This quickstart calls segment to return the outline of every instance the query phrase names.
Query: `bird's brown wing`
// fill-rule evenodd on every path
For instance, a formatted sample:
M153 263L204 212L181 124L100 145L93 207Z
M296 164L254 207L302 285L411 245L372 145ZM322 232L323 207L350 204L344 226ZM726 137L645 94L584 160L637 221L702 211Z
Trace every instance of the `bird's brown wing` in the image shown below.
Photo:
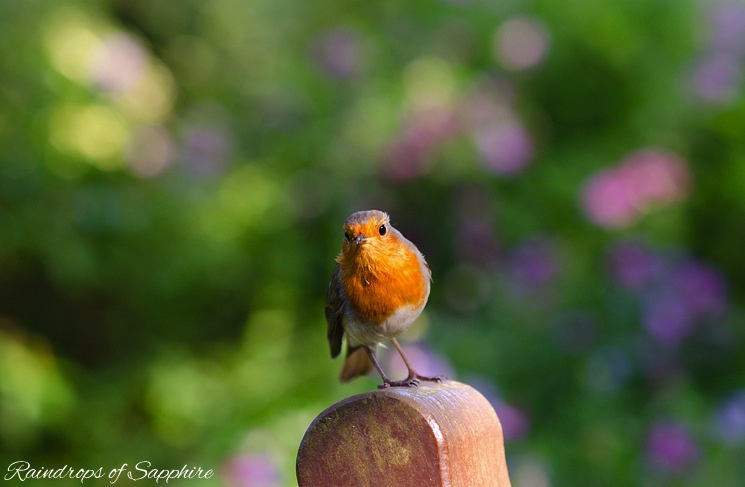
M340 266L337 264L334 270L328 289L325 306L325 314L327 322L327 336L329 343L332 358L337 357L341 350L344 331L342 323L343 308L343 304L341 296L341 287Z

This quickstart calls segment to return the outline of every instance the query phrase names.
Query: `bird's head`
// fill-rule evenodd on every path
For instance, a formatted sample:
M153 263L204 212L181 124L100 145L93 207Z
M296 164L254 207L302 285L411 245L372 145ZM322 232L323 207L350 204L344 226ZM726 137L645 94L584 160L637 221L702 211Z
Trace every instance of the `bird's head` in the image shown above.
M352 248L370 244L375 245L376 241L383 241L390 233L390 222L389 217L386 213L376 210L369 210L354 213L348 217L344 224L344 247Z
M354 213L348 217L344 224L344 239L340 259L347 259L354 258L363 254L382 252L389 246L399 244L394 237L389 217L386 213L378 210L369 210Z

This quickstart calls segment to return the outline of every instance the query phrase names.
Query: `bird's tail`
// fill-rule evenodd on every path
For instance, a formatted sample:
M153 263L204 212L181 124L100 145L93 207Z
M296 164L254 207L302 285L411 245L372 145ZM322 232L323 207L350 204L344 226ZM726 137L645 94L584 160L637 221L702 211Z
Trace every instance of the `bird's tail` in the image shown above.
M367 375L372 369L373 365L366 351L360 346L348 348L347 354L340 376L341 382L347 382L359 376Z

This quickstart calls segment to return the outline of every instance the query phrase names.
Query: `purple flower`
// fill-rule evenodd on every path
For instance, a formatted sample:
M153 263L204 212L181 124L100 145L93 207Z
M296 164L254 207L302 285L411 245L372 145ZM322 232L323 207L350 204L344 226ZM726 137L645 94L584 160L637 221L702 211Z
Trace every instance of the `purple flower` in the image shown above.
M461 113L475 146L488 170L501 175L510 175L521 171L529 165L534 155L535 150L533 140L513 108L515 89L507 80L499 80L476 87L461 103Z
M414 114L407 122L401 134L392 142L388 148L384 165L384 173L390 180L401 181L415 179L428 173L431 168L433 157L442 142L451 137L458 131L459 124L453 113L443 109L431 109Z
M530 428L530 420L525 412L503 401L497 400L492 402L492 404L502 425L504 437L506 441L515 441L525 436L528 432Z
M689 336L700 322L719 317L726 311L726 286L721 276L707 265L692 259L674 259L666 258L638 242L626 241L615 244L608 253L612 275L623 288L634 291L635 295L641 302L643 324L649 334L661 343L675 345Z
M657 469L674 473L680 473L696 462L699 456L699 450L698 446L686 427L680 423L668 421L662 421L652 425L647 441L647 456L650 463Z
M467 185L459 189L454 199L455 206L452 218L457 224L455 247L458 260L463 263L484 269L494 267L498 260L500 246L492 220L494 211L491 194L482 187L474 185Z
M495 264L497 256L498 245L494 230L489 221L474 218L459 222L458 238L458 252L461 261L480 267L486 266L492 268Z
M711 103L721 103L731 100L738 92L738 88L741 78L741 61L727 53L714 53L703 58L694 69L692 82L694 91L703 101Z
M661 343L675 345L691 335L696 325L702 320L718 317L726 310L725 286L721 277L709 267L692 260L675 263L667 262L640 244L625 242L614 246L611 255L611 264L615 277L623 287L637 292L642 305L642 322L648 333Z
M230 135L226 129L219 125L200 125L188 129L182 148L182 161L184 169L193 175L204 178L210 178L222 174L227 168L232 151Z
M697 317L708 317L720 315L726 307L725 286L722 277L710 268L698 262L690 261L683 264L675 270L672 279L681 299L689 313Z
M745 6L738 4L724 4L713 9L709 18L710 35L708 47L695 67L692 74L692 83L694 92L704 101L710 103L721 103L726 102L737 96L742 77L743 56L745 49Z
M710 21L710 27L711 36L710 41L711 49L717 51L726 51L736 55L741 55L745 44L745 5L733 3L718 6L711 12Z
M265 454L242 454L231 458L222 466L222 475L226 483L230 487L276 487L282 485L282 478L278 468L273 458Z
M647 247L639 242L625 241L612 246L609 259L613 276L620 285L626 289L634 291L640 291L651 283L662 272L663 264L662 259Z
M482 394L490 403L496 412L503 430L505 441L515 441L525 436L530 431L530 419L527 413L503 400L494 385L491 381L482 377L471 377L468 382Z
M742 443L745 438L745 390L740 390L727 399L717 412L715 419L715 429L718 436L724 443L734 445Z
M359 36L355 31L344 28L336 28L323 33L315 42L313 52L316 62L323 72L331 78L352 78L358 76L362 70L362 50Z
M685 303L677 293L664 291L652 294L645 304L643 312L643 323L648 332L660 342L668 344L677 344L689 335L695 327L695 317L687 307Z
M515 285L517 290L528 292L541 289L557 275L559 270L558 252L553 241L546 238L532 238L515 249L509 259L508 263L511 283Z

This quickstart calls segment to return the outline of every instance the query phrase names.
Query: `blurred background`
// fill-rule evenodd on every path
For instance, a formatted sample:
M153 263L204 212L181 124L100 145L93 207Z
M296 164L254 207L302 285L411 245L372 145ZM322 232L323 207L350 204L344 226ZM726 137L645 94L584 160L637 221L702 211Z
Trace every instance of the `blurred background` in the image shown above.
M745 239L745 3L737 0L583 0L567 2L536 0L440 0L397 3L282 0L145 1L26 0L0 3L0 444L3 473L12 460L27 460L35 467L112 468L145 460L160 468L199 466L217 471L213 479L170 484L238 487L295 485L294 458L304 431L316 415L337 400L376 387L375 376L339 385L340 360L330 360L323 311L326 288L342 239L341 223L353 210L376 208L390 212L394 224L425 253L434 274L427 311L404 338L412 360L425 372L442 373L475 386L492 401L504 425L511 478L514 486L740 486L745 475L745 261L742 250ZM391 357L387 368L402 377L401 364Z

